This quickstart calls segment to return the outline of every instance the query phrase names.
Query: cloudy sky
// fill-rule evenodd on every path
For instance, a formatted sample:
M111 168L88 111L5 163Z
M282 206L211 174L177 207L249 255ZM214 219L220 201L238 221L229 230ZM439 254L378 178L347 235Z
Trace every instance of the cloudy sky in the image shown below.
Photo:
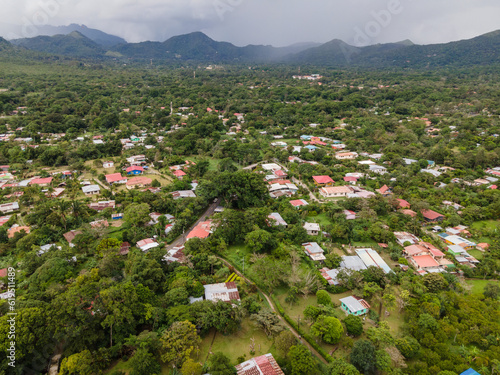
M2 10L0 14L0 35L10 39L17 37L31 37L36 33L38 25L46 24L57 25L66 25L71 23L84 24L124 38L130 42L149 40L165 40L172 36L201 30L215 40L228 41L240 46L250 44L271 44L275 46L283 46L301 42L325 42L337 38L354 45L362 45L397 41L407 39L419 44L439 43L469 38L495 30L500 29L500 1L494 0L308 0L2 0Z

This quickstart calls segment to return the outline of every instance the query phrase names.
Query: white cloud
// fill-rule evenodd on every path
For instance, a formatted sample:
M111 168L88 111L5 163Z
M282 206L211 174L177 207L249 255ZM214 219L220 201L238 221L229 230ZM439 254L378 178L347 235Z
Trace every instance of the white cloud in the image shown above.
M10 31L25 37L26 30L44 21L52 25L83 24L120 36L132 42L147 40L164 40L175 35L201 30L217 40L229 41L237 45L258 44L288 45L296 42L311 41L325 42L337 38L354 44L357 31L371 27L370 43L387 42L408 39L424 44L469 38L500 28L500 3L496 0L480 0L473 2L468 0L351 0L347 2L337 0L131 0L3 0L0 22L0 34L7 36ZM377 27L373 22L382 22L373 15L382 13L399 1L402 11L391 15L389 23Z

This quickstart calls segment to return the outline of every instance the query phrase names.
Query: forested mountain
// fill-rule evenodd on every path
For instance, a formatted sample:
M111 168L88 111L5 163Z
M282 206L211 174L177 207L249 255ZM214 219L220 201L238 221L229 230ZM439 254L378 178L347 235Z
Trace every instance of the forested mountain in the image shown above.
M500 62L500 31L493 32L471 39L443 44L427 45L416 45L408 40L396 43L380 44L363 47L355 47L337 39L318 46L311 44L300 44L279 48L261 45L251 45L239 47L227 42L215 41L201 32L197 32L173 37L164 42L125 43L109 48L110 44L98 43L97 36L93 36L94 40L75 30L68 35L42 36L29 39L13 40L13 44L35 51L81 58L103 58L110 55L140 60L191 61L206 63L273 62L296 64L309 64L319 66L339 67L350 66L383 68L390 67L468 66L493 64Z
M96 43L77 31L74 31L67 35L56 35L51 37L47 36L40 36L33 38L18 39L11 42L14 44L27 49L51 54L62 55L81 58L95 58L104 57L106 51Z
M0 51L1 51L13 48L12 47L12 46L8 41L1 37L0 38Z
M128 43L123 38L112 35L96 29L89 28L85 25L71 24L67 26L58 26L46 25L38 27L38 32L42 35L50 36L59 35L66 35L74 31L78 32L90 39L96 43L108 47Z

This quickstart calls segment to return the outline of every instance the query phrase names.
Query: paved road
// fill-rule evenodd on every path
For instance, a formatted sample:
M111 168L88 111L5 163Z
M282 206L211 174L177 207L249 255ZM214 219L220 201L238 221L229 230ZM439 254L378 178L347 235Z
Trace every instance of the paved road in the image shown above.
M217 257L228 266L231 267L238 276L244 279L248 282L255 285L257 289L266 299L273 312L275 312L280 320L287 326L297 339L309 349L312 353L314 355L324 363L327 364L329 363L304 339L302 339L298 332L278 313L273 302L271 298L249 279L237 270L227 261L223 258Z
M186 231L185 231L183 235L179 237L167 247L167 251L175 247L179 247L184 245L187 239L188 234L194 229L197 225L206 220L205 218L209 216L213 215L214 212L218 205L220 205L220 197L216 202L211 204L207 209L193 225Z

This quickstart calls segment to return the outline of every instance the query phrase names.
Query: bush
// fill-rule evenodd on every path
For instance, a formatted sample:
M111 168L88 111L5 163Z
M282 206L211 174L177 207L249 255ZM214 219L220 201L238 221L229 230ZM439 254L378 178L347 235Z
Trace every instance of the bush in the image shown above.
M324 290L319 290L316 292L317 302L320 306L321 305L327 306L332 304L331 298L328 292Z
M361 318L357 316L352 315L348 315L343 321L346 327L347 332L352 335L355 336L360 336L363 332L363 324Z

